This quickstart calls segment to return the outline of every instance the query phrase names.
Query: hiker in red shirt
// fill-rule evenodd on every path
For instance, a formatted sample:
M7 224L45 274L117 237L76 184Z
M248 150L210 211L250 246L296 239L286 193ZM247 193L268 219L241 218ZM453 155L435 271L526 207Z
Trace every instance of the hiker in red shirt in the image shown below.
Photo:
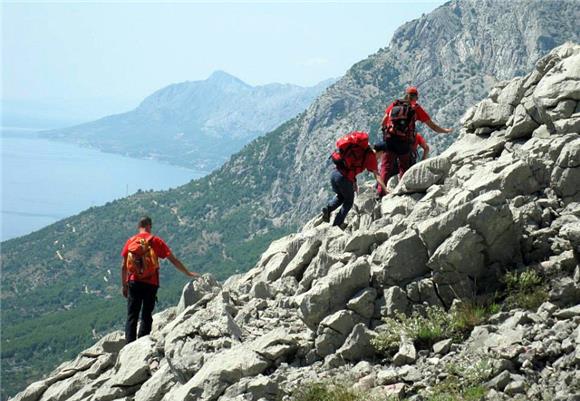
M397 174L394 170L395 165L398 165L399 174L400 178L410 166L411 156L411 146L415 141L415 125L416 121L424 122L429 128L438 133L450 133L451 129L441 127L434 122L432 120L426 111L417 103L418 97L418 91L416 87L409 87L406 91L406 95L404 100L397 100L387 107L382 122L383 139L386 146L386 150L383 155L381 169L381 177L386 182L391 176ZM378 196L383 196L387 193L379 185L378 190Z
M418 155L417 151L420 146L423 150L421 160L426 160L428 156L430 149L426 141L420 133L416 133L416 138L414 143L411 147L411 153L410 166L411 166L417 163Z
M167 259L180 271L189 277L199 277L197 273L189 272L182 262L173 255L170 249L162 239L151 234L152 222L151 217L143 217L138 224L138 234L128 239L121 253L123 258L122 269L122 295L127 298L127 318L125 332L126 343L130 343L138 337L146 336L151 332L152 324L152 313L154 309L159 282L159 265L158 258ZM137 336L137 323L141 312L141 322Z
M337 142L338 150L333 153L331 157L336 166L336 168L331 175L331 184L336 196L327 206L322 209L322 217L324 222L329 222L331 213L340 206L343 205L335 217L333 226L339 226L343 231L346 227L344 221L354 202L354 198L356 183L356 176L361 173L367 170L373 173L378 184L382 188L386 190L385 185L378 172L377 157L374 150L368 145L368 134L363 132L353 132L341 138Z

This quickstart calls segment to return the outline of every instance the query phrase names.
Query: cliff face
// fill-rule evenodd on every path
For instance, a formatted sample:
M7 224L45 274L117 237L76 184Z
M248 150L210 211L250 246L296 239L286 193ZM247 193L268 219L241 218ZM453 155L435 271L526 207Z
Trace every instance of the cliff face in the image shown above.
M493 1L451 1L428 15L403 25L394 35L389 46L353 66L346 75L321 96L295 123L285 129L281 134L292 147L285 156L285 170L279 173L283 186L273 184L261 201L271 206L270 215L274 218L282 214L297 222L303 222L315 213L326 199L327 193L320 190L320 183L327 180L328 166L319 162L327 157L339 135L352 130L370 130L374 138L378 140L378 127L386 106L395 98L402 96L405 86L412 84L418 86L422 105L440 125L454 127L456 132L451 136L433 135L428 128L420 126L419 131L424 133L436 153L445 150L457 136L459 118L471 105L482 99L496 82L514 77L530 70L535 62L551 48L567 40L578 41L580 33L575 21L580 17L580 8L576 2L550 2L528 1L503 2ZM244 166L247 158L236 161ZM266 151L268 142L262 145Z
M123 348L122 332L112 333L20 394L14 400L239 401L289 400L309 382L327 379L352 384L368 396L420 399L440 390L437 384L454 376L459 387L473 378L466 373L457 373L458 365L469 372L477 361L485 361L477 375L479 394L493 400L572 400L580 394L577 368L580 363L580 60L580 45L564 44L539 61L530 75L495 85L488 97L465 113L458 141L439 156L417 164L399 182L391 181L393 193L376 202L369 182L358 196L345 232L316 218L308 222L301 231L271 243L253 269L219 284L209 275L184 287L179 304L156 315L153 333ZM447 338L431 347L401 335L396 353L377 358L377 338L382 338L400 314L430 315L430 308L451 309L449 313L473 302L502 302L492 314L458 337ZM537 303L522 310L513 298L527 286L536 288Z

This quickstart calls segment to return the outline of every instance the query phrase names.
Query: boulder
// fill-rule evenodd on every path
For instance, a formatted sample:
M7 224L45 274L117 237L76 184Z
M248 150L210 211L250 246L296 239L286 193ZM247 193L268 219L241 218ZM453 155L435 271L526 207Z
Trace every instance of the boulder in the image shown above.
M550 186L559 196L563 198L566 203L580 201L580 185L577 184L580 182L580 138L568 142L564 147L560 155L557 160L550 179Z
M406 286L406 293L409 300L414 303L419 304L427 303L428 305L443 306L435 288L435 285L432 278L425 278L412 282Z
M363 323L359 323L354 327L346 340L340 349L337 350L336 354L341 357L344 361L353 362L358 362L358 361L373 357L375 355L375 351L374 347L371 343L372 338L374 337L374 333L366 327Z
M174 387L177 382L176 378L168 364L163 364L151 377L150 379L145 382L135 394L135 401L160 401L164 396L167 393Z
M417 355L416 350L412 342L405 340L400 343L399 350L395 355L392 362L394 366L401 366L414 363L417 359Z
M399 183L396 190L397 194L405 193L424 192L431 186L442 182L449 172L451 165L449 159L443 156L439 156L419 162L406 171Z
M179 314L189 306L193 305L203 298L205 295L219 292L220 288L219 284L211 274L205 274L198 279L190 281L189 283L184 286L181 297L177 306L176 314Z
M576 48L573 54L558 61L542 78L536 86L533 92L534 101L541 107L546 108L556 106L561 100L569 99L580 100L580 52Z
M299 281L302 277L305 269L316 255L322 243L321 239L317 237L310 237L301 246L296 255L288 264L284 270L282 277L293 276Z
M506 135L506 139L515 139L523 137L531 136L534 130L540 126L528 113L526 109L523 105L517 105L514 115L514 120L511 126L507 128Z
M355 314L351 311L341 310L325 318L320 324L317 331L317 337L315 341L316 353L323 358L334 353L343 343L355 325Z
M145 382L150 376L149 364L151 360L155 355L155 343L147 336L140 338L133 342L126 345L120 352L115 368L115 372L110 381L112 385L125 387L132 386Z
M299 314L305 324L313 330L317 328L319 323L328 315L344 308L349 299L358 291L364 288L368 287L370 276L370 265L364 260L358 260L354 262L330 272L328 275L315 282L311 289L307 292L298 296L297 301L299 305Z
M250 296L254 298L263 299L269 299L273 297L273 292L271 287L269 283L265 281L259 280L252 285L250 292Z
M355 232L346 243L344 251L347 252L351 252L358 256L368 254L371 246L378 242L374 232L364 230Z
M407 313L409 309L409 301L406 294L400 287L396 286L392 286L387 289L384 294L385 300L385 305L381 313L382 316L387 316L392 317L400 313Z
M513 107L509 104L503 104L495 103L490 99L484 99L483 101L476 105L474 115L470 123L473 128L486 127L496 127L505 125L513 111Z
M436 217L431 218L417 224L418 232L421 239L425 245L429 254L432 255L439 246L447 238L456 230L460 227L466 225L466 220L473 207L472 203L467 203L452 209Z
M243 344L223 351L211 357L191 379L180 387L168 394L171 400L178 401L215 401L231 385L237 382L242 378L250 376L255 376L262 373L269 367L271 363Z
M393 285L404 285L425 274L429 271L426 265L428 258L427 251L416 231L409 229L401 234L392 237L376 249L371 256L373 283L385 287Z
M435 277L448 272L460 273L477 279L483 273L485 266L485 254L484 256L485 245L482 236L467 226L465 226L458 229L446 240L439 246L427 263L430 268L438 274Z
M362 290L355 294L353 298L349 300L347 304L347 308L353 311L364 318L369 319L373 316L374 308L374 302L377 297L377 290L371 287Z
M510 105L514 107L519 103L524 93L525 89L523 85L524 83L524 78L518 77L510 81L501 91L496 101L500 104Z

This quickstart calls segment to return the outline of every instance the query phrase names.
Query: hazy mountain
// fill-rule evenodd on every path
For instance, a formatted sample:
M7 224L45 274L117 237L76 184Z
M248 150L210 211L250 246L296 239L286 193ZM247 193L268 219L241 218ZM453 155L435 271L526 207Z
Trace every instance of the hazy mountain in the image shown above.
M467 108L483 98L494 82L512 77L532 68L535 61L555 46L567 40L579 41L577 22L580 15L580 5L575 1L504 1L450 1L427 15L403 25L394 35L389 45L354 66L301 114L247 145L221 168L206 177L170 191L140 193L64 220L37 232L2 244L3 279L2 284L3 357L10 369L4 370L4 377L22 384L38 375L41 361L45 361L44 369L59 360L89 344L91 328L99 331L122 321L124 304L120 298L117 280L120 246L133 231L137 218L144 213L152 214L157 232L169 242L175 252L194 270L211 271L221 278L250 267L271 240L290 231L316 213L328 197L329 154L338 135L353 129L371 129L375 136L385 105L400 94L408 83L418 85L423 105L441 125L459 126L459 118ZM175 302L183 282L177 274L168 274L160 298L166 302ZM433 145L440 150L447 146L456 136L437 136L438 142L428 136Z
M261 86L251 86L224 71L216 71L207 80L186 82L170 85L157 91L143 100L137 108L129 112L105 117L95 121L63 129L48 131L42 135L49 138L70 141L105 151L143 158L151 158L200 170L209 171L223 164L228 157L253 139L264 134L305 109L325 88L336 80L330 79L311 87L275 83Z

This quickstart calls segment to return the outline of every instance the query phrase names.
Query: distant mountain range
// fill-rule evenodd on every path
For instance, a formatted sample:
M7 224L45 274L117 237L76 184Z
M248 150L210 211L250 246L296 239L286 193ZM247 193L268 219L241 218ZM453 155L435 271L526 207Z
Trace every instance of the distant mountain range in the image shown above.
M532 69L536 60L564 41L580 41L577 23L580 18L580 7L577 1L512 1L452 0L429 14L405 24L397 30L388 46L356 64L339 81L332 85L302 113L247 145L222 167L206 177L170 191L140 193L64 220L24 237L2 243L2 320L3 324L2 357L9 369L3 369L3 381L14 383L13 390L93 342L90 333L93 328L98 333L122 321L124 303L120 297L118 279L119 247L133 231L139 214L148 213L153 217L157 233L167 240L176 254L193 270L213 272L222 279L235 272L250 268L271 240L292 231L308 218L316 214L329 197L328 175L331 167L326 161L337 137L351 129L370 130L375 141L384 108L394 98L401 96L405 86L412 83L419 87L421 103L440 125L458 127L461 114L485 96L492 84ZM161 298L164 302L175 303L183 278L172 272L164 277ZM420 127L435 149L442 150L455 139L454 135L432 135ZM59 338L50 335L59 332Z
M96 148L106 152L118 153L134 157L155 159L204 171L210 171L222 165L230 155L236 152L253 139L268 132L305 109L319 95L336 80L331 78L311 87L275 83L261 86L252 86L223 71L216 71L207 80L178 83L161 89L144 99L136 109L125 113L105 117L95 121L67 128L44 132L42 136L52 139L62 140Z

